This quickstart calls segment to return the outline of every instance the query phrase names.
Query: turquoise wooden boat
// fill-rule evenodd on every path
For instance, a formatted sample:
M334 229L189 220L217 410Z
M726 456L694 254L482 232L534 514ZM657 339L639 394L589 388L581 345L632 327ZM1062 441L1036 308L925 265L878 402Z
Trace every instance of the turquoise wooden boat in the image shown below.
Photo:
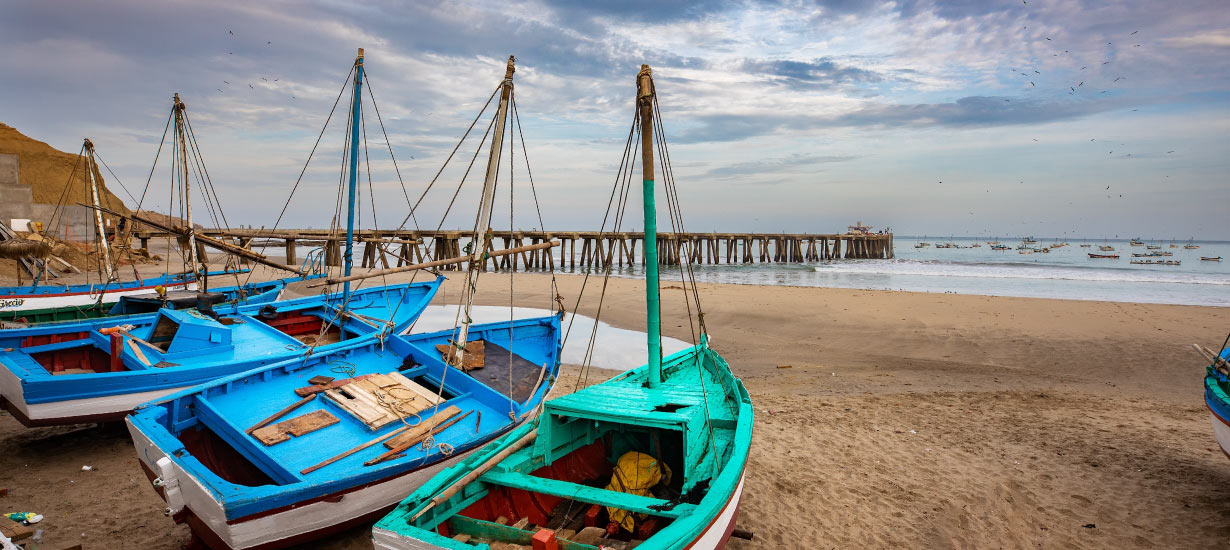
M391 337L380 343L371 339L304 359L298 358L222 379L140 406L127 420L139 459L176 522L187 523L197 538L213 549L279 548L301 543L380 517L418 485L449 464L459 462L486 443L516 428L538 408L557 377L560 348L560 317L554 316L471 326L469 342L484 342L486 367L466 373L444 363L441 352L456 335L454 330ZM309 380L321 376L351 380L368 375L397 378L409 391L379 382L375 410L394 417L374 428L360 412L371 412L368 390L353 382L297 408L285 418L324 414L332 418L326 427L267 446L248 428L304 399L294 390L311 386ZM405 425L428 426L439 417L455 423L437 425L430 445L417 442L386 461L370 462L391 451L381 439L405 429ZM442 399L419 410L411 406L424 390L428 396Z
M1206 369L1206 375L1204 381L1204 398L1206 406L1209 410L1215 438L1224 454L1230 459L1230 367L1227 362L1230 361L1230 349L1224 349L1219 356L1214 359Z
M637 78L643 178L648 364L613 379L546 402L541 416L427 482L373 527L373 543L380 550L526 548L553 548L576 550L635 547L642 550L722 549L735 531L753 430L753 408L747 389L732 374L726 361L710 346L701 320L699 342L693 347L665 358L661 356L653 158L657 103L650 70L644 65ZM669 182L670 166L663 163Z
M340 294L311 296L259 304L247 304L216 310L162 308L157 313L54 324L0 331L0 403L27 427L118 420L140 403L217 378L310 353L319 353L360 340L381 340L407 329L432 299L443 278L428 282L377 287L354 291L345 309Z

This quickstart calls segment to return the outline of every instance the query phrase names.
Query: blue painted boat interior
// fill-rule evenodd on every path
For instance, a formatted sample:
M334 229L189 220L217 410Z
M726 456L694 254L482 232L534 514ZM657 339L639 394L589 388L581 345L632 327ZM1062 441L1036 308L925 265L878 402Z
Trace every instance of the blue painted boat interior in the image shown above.
M431 300L443 278L428 282L377 287L355 290L345 314L340 314L340 298L337 294L305 297L262 304L244 304L228 314L206 315L195 309L163 309L154 314L78 322L0 331L0 365L22 380L25 401L30 404L184 387L308 353L321 353L379 336L387 338L408 328ZM149 344L116 334L103 334L100 330L122 324L133 325L128 334ZM112 360L117 347L119 361Z
M311 385L307 380L320 375L339 378L398 372L446 400L438 405L439 411L454 406L471 414L433 436L436 442L451 445L451 455L477 447L514 428L512 417L522 419L536 408L553 385L559 366L560 324L557 316L471 326L469 341L484 340L489 364L495 354L509 354L541 367L536 373L518 373L520 380L508 381L509 371L491 372L486 368L465 372L445 364L437 347L454 339L454 330L394 337L381 344L370 341L224 378L139 407L129 421L186 471L202 483L224 504L228 521L398 475L447 458L438 445L425 450L418 444L403 452L405 456L365 467L363 463L389 450L379 443L306 475L301 471L406 425L396 420L375 430L323 394L280 419L287 419L325 409L340 422L268 447L245 432L248 428L302 399L293 390ZM412 425L432 415L436 409L430 408L404 420ZM512 391L513 384L531 389L524 392Z

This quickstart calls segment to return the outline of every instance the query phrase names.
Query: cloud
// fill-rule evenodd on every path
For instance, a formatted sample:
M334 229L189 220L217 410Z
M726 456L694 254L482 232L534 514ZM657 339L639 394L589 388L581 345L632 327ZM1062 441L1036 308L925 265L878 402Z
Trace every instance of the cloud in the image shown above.
M1167 38L1163 39L1163 42L1169 45L1182 48L1203 48L1207 47L1220 48L1230 48L1230 30L1217 30L1198 33L1193 35Z
M800 154L796 153L791 155L752 161L727 164L710 169L700 176L706 178L731 179L743 176L789 173L814 173L820 171L819 165L850 161L860 157L853 155L832 155Z

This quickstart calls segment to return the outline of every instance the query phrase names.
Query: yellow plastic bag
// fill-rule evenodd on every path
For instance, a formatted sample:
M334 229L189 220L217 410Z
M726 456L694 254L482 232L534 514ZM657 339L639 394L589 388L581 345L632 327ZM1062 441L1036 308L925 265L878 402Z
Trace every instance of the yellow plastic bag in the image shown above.
M668 466L652 456L631 450L620 457L613 471L611 480L605 489L642 496L652 496L650 489L661 483L670 484L671 472ZM624 529L630 532L635 531L635 517L645 518L647 514L633 514L622 509L607 507L610 520L617 523Z

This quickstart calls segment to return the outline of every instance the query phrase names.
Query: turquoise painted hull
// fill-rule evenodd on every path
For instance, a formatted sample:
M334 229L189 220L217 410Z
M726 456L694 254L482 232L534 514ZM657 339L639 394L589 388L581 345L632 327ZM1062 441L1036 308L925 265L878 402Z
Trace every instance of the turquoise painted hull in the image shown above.
M1207 367L1204 383L1204 400L1209 411L1215 438L1225 455L1230 459L1230 376L1212 367ZM1230 348L1223 351L1221 357L1230 361Z
M470 550L487 548L493 540L526 544L537 529L559 520L534 511L520 495L528 493L540 503L609 507L648 514L659 526L637 548L642 549L722 548L734 526L752 437L753 411L748 392L717 353L701 345L665 358L660 389L645 388L646 367L548 402L539 420L516 430L425 484L373 527L373 539L377 549L392 550L434 548ZM680 479L671 484L680 497L672 501L599 489L589 480L561 480L575 472L607 472L615 458L630 450L648 453L665 462ZM533 443L516 451L441 504L429 508L428 503L447 488L533 432ZM493 512L505 516L510 524L525 518L537 528L520 529L494 522ZM561 549L592 550L596 544L561 543ZM459 533L474 537L467 543L451 538Z

